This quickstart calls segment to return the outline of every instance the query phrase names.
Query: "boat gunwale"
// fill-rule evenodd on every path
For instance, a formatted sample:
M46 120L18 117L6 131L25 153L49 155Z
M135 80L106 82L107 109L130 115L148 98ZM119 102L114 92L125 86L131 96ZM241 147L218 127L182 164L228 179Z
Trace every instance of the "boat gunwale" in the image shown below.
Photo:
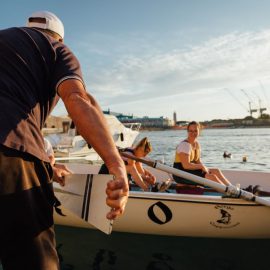
M130 191L129 198L132 199L158 200L176 202L196 203L211 204L224 204L240 206L254 206L259 207L257 206L266 207L263 205L261 205L251 201L246 201L240 198L232 198L228 197L224 198L223 196L207 195L199 195L181 194L159 193L134 191ZM263 197L266 199L270 200L270 197Z

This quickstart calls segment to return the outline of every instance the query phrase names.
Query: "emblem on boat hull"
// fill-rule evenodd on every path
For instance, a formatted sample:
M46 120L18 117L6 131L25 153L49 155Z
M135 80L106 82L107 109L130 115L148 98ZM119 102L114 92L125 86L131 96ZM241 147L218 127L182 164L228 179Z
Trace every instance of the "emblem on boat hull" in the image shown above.
M216 205L215 208L219 212L219 216L217 220L215 221L211 221L210 224L215 227L221 229L228 229L233 228L239 225L241 223L239 222L233 222L233 215L232 211L234 211L234 209L232 206L224 205Z

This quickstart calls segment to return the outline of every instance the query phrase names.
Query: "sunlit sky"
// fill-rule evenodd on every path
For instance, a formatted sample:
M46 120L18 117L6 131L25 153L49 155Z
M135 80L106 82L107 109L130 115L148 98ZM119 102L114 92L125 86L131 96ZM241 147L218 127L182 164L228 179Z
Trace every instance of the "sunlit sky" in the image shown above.
M269 0L151 0L48 0L44 1L38 0L8 0L0 9L0 28L25 25L26 19L33 11L47 10L56 14L65 24L65 42L73 51L81 63L82 69L88 92L96 98L103 109L140 116L173 118L173 112L177 113L177 120L201 120L241 118L249 115L249 103L252 109L267 108L266 113L270 113L270 22L269 18L270 4ZM63 104L59 103L53 113L55 115L66 115ZM259 115L254 113L254 118Z

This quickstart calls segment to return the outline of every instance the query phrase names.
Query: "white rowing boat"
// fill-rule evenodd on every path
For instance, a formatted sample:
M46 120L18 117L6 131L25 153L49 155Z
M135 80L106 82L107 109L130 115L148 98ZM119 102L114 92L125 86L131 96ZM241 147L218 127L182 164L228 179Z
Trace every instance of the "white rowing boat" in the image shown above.
M221 238L270 238L270 207L238 198L225 198L221 195L193 195L170 193L164 192L160 193L136 191L131 191L125 214L114 222L112 231L133 233L177 236ZM89 187L91 181L103 179L107 181L111 176L95 175L99 169L99 165L77 164L69 164L69 167L73 170L74 174L68 177L66 186L63 188L56 185L56 195L61 202L63 207L63 212L66 216L55 215L56 224L94 229L94 227L89 223L92 217L96 215L99 210L91 208L91 192ZM250 185L259 184L263 189L270 190L270 173L258 172L236 171L222 171L234 184L239 183L243 187ZM169 173L150 168L160 181L170 178L171 176ZM110 231L110 225L104 220L105 227ZM264 197L264 202L270 203L270 198Z

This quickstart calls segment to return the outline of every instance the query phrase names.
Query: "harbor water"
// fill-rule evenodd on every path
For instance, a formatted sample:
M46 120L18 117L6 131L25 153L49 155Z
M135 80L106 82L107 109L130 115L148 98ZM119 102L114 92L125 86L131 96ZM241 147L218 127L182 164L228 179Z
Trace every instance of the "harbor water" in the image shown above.
M217 167L221 169L249 170L256 171L270 171L270 128L244 128L240 129L203 129L198 139L201 145L202 153L202 162L208 167ZM144 137L148 137L154 150L147 157L158 160L172 166L174 160L175 150L178 143L186 138L187 134L186 130L163 130L161 131L142 131L135 141L137 141ZM231 158L224 158L223 156L224 150L232 154ZM242 160L246 157L246 162Z
M230 239L179 237L155 235L138 234L114 232L109 236L99 231L79 228L73 228L56 226L57 243L57 247L61 264L61 270L168 270L269 270L269 239Z

